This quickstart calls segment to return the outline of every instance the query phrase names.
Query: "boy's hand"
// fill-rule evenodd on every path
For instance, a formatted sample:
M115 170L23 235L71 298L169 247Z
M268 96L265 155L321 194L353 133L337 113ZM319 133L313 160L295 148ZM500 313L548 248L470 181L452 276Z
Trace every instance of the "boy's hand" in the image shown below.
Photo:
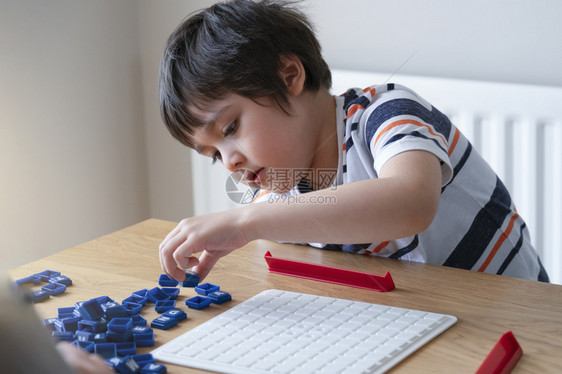
M168 234L159 247L160 262L163 270L171 277L181 282L185 279L184 269L193 268L202 281L221 257L248 243L247 239L242 231L243 225L243 215L239 214L241 208L224 212L189 218L183 220ZM199 258L193 255L202 252Z

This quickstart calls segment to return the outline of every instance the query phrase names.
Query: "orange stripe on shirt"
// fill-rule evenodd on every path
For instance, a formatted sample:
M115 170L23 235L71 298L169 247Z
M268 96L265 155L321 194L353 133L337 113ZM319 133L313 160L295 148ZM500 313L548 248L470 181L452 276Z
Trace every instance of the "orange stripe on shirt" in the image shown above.
M503 243L507 238L510 234L514 226L515 221L519 216L516 212L511 218L505 232L502 233L495 244L492 250L484 262L478 270L480 272L484 272Z
M252 200L252 204L259 200L262 197L269 193L271 193L271 191L267 190L261 190L263 191L259 192L257 196Z
M390 243L390 241L386 241L381 243L371 251L367 250L366 250L364 254L366 255L370 255L374 253L378 253Z
M367 92L371 94L371 97L374 97L376 93L376 88L367 87L362 90L366 93L367 93Z
M373 253L378 253L390 243L390 241L387 241L380 243L377 247L373 249Z
M403 125L407 124L411 124L419 127L423 127L427 128L432 135L440 137L443 141L445 145L447 142L444 137L440 134L435 133L430 126L411 119L406 119L402 120L399 120L392 123L386 126L379 134L375 140L374 147L377 143L384 134L394 128Z
M449 148L448 152L448 156L451 156L457 144L460 137L460 131L455 126L455 132L453 140Z
M347 118L348 119L352 116L360 109L365 109L362 105L358 104L355 104L351 106L348 111Z

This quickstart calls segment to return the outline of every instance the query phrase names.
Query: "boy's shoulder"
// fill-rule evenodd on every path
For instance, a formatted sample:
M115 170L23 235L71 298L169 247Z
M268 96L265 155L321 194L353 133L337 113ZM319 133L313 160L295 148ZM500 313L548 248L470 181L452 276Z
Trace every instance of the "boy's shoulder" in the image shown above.
M358 88L350 88L342 95L344 98L344 107L349 116L361 109L373 108L381 105L387 102L397 100L408 100L417 102L430 110L432 106L412 89L403 85L392 83L384 83L386 84L373 85L362 89Z
M347 130L345 132L353 132L359 129L359 133L368 132L367 127L376 128L389 120L396 119L401 116L410 116L428 119L433 116L434 107L410 88L399 84L387 83L386 84L369 86L363 89L355 88L351 88L343 94L343 107L340 107L343 112L340 116L344 116Z

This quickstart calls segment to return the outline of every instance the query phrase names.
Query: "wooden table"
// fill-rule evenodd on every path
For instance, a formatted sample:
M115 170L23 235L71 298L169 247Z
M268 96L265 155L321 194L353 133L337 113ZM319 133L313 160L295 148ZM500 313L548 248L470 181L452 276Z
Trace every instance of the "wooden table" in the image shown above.
M458 318L458 323L419 350L394 368L391 373L473 373L478 367L503 333L511 329L525 352L513 372L518 373L560 373L562 369L562 286L522 280L438 266L319 250L302 246L273 243L268 241L255 241L220 260L205 280L219 285L233 296L233 301L199 311L188 309L183 301L196 294L189 288L182 288L176 304L189 315L187 320L167 331L156 330L156 347L262 291L271 288L308 293L453 315ZM60 271L75 282L65 293L35 305L41 318L56 317L58 307L72 306L76 302L107 294L119 302L136 290L156 287L161 271L157 253L158 244L176 224L172 222L151 219L9 271L14 280L47 269ZM339 267L382 275L389 269L396 285L395 291L383 293L269 273L263 257L268 250L278 257ZM167 364L169 373L198 372L192 369ZM146 306L142 313L149 322L158 315L153 308ZM154 348L141 348L140 353L148 352Z

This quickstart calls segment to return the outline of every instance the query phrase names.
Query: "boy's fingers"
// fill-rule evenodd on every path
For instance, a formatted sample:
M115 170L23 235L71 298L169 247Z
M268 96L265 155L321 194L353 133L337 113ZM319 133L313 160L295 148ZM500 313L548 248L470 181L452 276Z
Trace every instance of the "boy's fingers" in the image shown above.
M171 231L170 231L163 241L160 244L158 248L159 250L159 256L161 267L164 271L168 273L169 266L168 266L166 261L167 253L170 249L169 243L171 239L177 236L177 235L180 231L179 225L178 225Z
M168 245L170 241L178 236L178 234L181 234L183 228L186 227L187 223L187 219L183 219L185 220L180 221L176 227L168 233L166 237L162 241L159 246L160 251L161 250Z
M164 259L163 247L162 244L159 246L158 255L159 253L159 258L162 270L166 271L166 269Z
M177 267L183 269L187 269L192 267L198 264L199 260L194 256L190 256L189 254L185 254L181 251L180 250L176 250L173 254L173 258Z
M173 230L168 233L168 234L160 244L159 247L160 250L165 247L169 240L177 234L180 230L179 223Z
M184 270L177 267L171 272L167 273L171 278L176 280L179 282L183 282L185 279L185 272Z
M170 275L173 278L177 280L181 279L183 282L182 275L182 270L178 266L175 259L173 250L168 247L164 247L160 252L160 260L162 268L166 274Z
M185 219L171 231L159 245L159 257L162 269L167 274L172 278L182 282L185 278L185 273L183 269L192 269L199 275L200 279L205 278L212 268L223 254L219 254L216 252L209 252L204 250L205 246L200 237L196 235L190 235L186 232L187 228ZM204 252L199 259L192 254L199 252Z
M193 252L191 248L193 247L183 235L177 234L176 236L168 240L167 244L159 251L162 269L172 278L181 282L185 279L185 273L183 269L187 269L191 268L199 263L198 257L192 256Z
M186 266L178 266L178 265L173 257L163 259L165 260L163 267L164 272L172 278L180 282L183 282L185 278L185 273L184 269L187 269L197 265L199 261L196 257L190 257L186 262Z
M218 252L213 252L203 251L202 255L200 256L198 265L193 268L193 271L197 273L200 279L203 280L208 274L213 267L222 256L217 253Z
M184 233L178 232L176 235L168 239L168 241L162 246L160 248L161 259L165 261L170 258L178 251L186 251L190 248L185 243L189 240Z

